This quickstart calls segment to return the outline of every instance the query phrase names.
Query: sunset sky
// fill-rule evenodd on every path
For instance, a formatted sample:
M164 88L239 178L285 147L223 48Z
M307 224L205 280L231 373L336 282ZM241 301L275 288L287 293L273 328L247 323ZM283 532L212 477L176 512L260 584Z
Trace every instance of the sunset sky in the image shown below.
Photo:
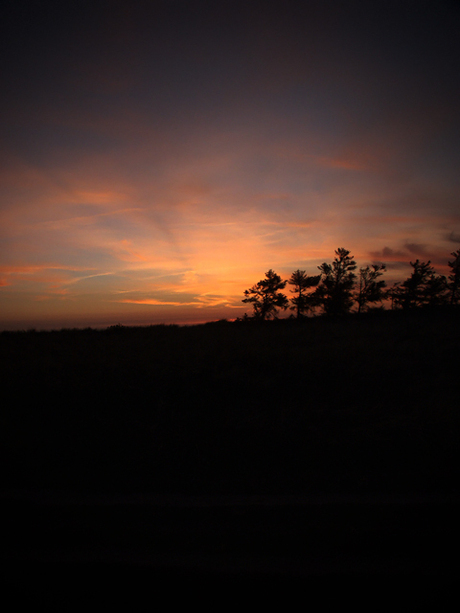
M286 279L298 267L316 275L319 263L332 261L337 247L349 248L359 265L386 262L388 283L409 276L409 261L430 259L438 272L444 273L451 252L460 248L460 8L455 1L265 1L199 0L56 2L10 0L0 8L0 329L83 327L117 324L192 323L240 316L249 309L241 302L244 290L260 280L270 267Z

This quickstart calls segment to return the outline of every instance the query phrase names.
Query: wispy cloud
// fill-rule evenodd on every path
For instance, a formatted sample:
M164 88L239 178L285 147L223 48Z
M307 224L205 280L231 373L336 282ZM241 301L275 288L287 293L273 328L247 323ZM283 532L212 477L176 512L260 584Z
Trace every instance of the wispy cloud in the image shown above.
M143 299L126 299L118 300L117 302L128 304L150 305L153 306L181 306L179 307L188 306L200 306L200 302L180 302L164 301L152 298L145 298Z

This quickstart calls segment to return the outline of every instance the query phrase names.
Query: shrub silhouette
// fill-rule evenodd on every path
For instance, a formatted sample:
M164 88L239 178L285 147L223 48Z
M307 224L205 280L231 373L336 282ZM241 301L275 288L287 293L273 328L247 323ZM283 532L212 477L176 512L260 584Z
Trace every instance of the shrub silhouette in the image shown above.
M322 306L324 312L331 315L335 315L348 313L353 303L353 289L355 285L356 276L354 272L357 266L349 251L343 248L335 250L336 256L332 264L324 263L318 267L321 272L321 281L315 292L315 298L318 304Z
M307 290L317 286L321 278L321 275L313 276L308 276L305 271L300 270L296 270L291 276L288 282L289 284L294 286L294 289L290 290L296 295L291 300L292 306L289 308L296 311L296 315L299 320L304 315L305 315L315 307L316 300L313 292L307 293Z
M450 293L450 299L449 301L451 305L458 304L460 297L460 249L455 252L450 253L454 259L448 262L451 272L448 277L447 287Z
M420 262L418 258L415 262L409 262L413 268L413 272L405 281L400 284L396 284L389 293L393 301L394 306L401 308L405 310L426 306L435 306L445 303L446 280L444 276L440 276L435 273L430 261L426 262Z
M386 271L386 267L383 263L382 265L373 265L360 268L358 278L359 288L355 297L358 307L358 313L364 310L369 303L375 304L382 301L385 296L384 288L386 284L384 280L377 280Z
M277 318L278 312L281 309L285 310L288 305L288 300L286 296L279 291L285 288L287 282L282 280L271 268L265 275L265 279L261 280L251 288L244 292L245 297L241 302L253 304L253 318L263 320L273 318Z

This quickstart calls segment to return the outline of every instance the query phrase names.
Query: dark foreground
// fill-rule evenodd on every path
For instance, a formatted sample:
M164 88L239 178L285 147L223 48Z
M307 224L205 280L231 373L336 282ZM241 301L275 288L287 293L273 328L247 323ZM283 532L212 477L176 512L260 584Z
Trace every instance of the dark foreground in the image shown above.
M134 498L122 500L68 500L42 496L7 501L3 505L9 525L4 556L5 568L3 579L9 591L15 594L16 603L41 604L61 610L84 605L123 605L139 607L149 600L167 596L169 607L175 603L194 603L198 593L200 606L207 602L246 602L246 607L278 602L295 609L300 595L306 608L313 611L334 611L348 605L355 611L413 611L450 610L451 599L456 597L458 577L456 528L458 524L458 505L442 501L322 500L278 497L258 498L237 497L157 498Z
M4 583L20 602L43 602L61 609L64 602L134 602L144 594L169 589L169 598L187 601L187 590L200 590L202 600L220 589L219 599L229 600L248 588L255 597L291 599L299 591L313 612L350 604L357 610L423 611L436 607L445 610L458 572L458 514L460 317L456 311L411 314L396 313L338 321L314 320L300 326L287 322L265 326L223 323L189 328L168 327L0 334L0 351L5 403L1 413L2 486Z

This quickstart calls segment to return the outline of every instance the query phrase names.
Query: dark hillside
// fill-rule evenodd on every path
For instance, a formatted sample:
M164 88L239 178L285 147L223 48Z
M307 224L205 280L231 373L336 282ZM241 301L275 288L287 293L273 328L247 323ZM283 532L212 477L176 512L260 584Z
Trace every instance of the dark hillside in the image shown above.
M155 593L188 602L193 589L210 595L209 585L225 597L262 599L306 597L313 610L334 611L351 602L354 611L411 611L446 610L455 586L458 518L459 362L460 318L457 310L432 313L392 312L340 319L317 318L300 323L287 320L262 324L224 322L185 328L169 326L8 333L0 334L2 386L1 437L3 531L1 537L4 592L20 602L68 610L68 603L145 604Z
M287 320L262 324L221 322L193 327L157 326L146 328L113 327L106 330L1 333L0 354L4 403L1 420L4 489L40 488L85 491L213 493L440 493L451 495L457 492L459 365L460 318L457 310L431 313L390 312L333 320L318 317L301 323Z

